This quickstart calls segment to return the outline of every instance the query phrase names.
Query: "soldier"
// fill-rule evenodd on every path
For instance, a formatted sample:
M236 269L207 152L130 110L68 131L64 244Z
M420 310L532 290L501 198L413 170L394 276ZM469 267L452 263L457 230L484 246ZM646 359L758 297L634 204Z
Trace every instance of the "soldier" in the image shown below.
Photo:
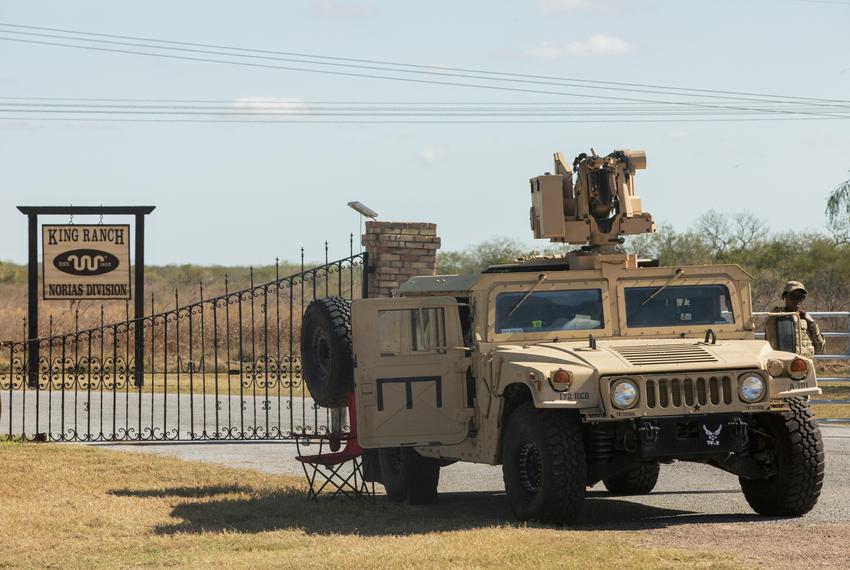
M813 358L815 353L822 353L825 343L824 338L820 331L817 323L812 316L800 308L807 295L807 291L801 282L795 281L788 281L785 286L781 296L784 302L784 307L777 306L773 308L771 312L791 312L798 313L801 330L801 342L797 352L803 356ZM765 324L766 340L776 349L774 318L770 317Z

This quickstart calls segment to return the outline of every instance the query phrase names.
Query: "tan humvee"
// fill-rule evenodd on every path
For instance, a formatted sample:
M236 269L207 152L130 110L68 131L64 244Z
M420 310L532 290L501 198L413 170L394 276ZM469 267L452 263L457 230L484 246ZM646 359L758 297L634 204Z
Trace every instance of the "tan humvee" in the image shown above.
M506 489L514 512L519 518L571 523L579 514L586 487L601 481L615 494L649 493L656 483L660 464L682 459L707 463L740 476L745 497L757 512L772 515L802 515L816 504L823 475L823 454L819 431L808 410L807 397L820 394L812 361L755 339L751 300L751 277L737 265L661 267L620 250L621 236L655 230L634 192L634 173L646 164L643 152L619 151L605 157L580 155L570 170L559 153L555 158L557 172L532 179L532 228L537 238L589 245L562 258L538 258L490 268L481 274L415 277L402 286L398 298L353 300L351 312L358 442L365 448L380 449L380 479L393 499L434 500L440 466L456 460L503 465Z

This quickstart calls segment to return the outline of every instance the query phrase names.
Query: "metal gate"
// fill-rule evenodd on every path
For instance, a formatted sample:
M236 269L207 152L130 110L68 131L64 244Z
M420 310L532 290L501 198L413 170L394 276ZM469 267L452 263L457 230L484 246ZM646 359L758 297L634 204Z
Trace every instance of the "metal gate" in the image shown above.
M328 411L318 407L311 398L303 380L299 358L300 319L304 309L312 299L336 294L349 298L367 295L366 253L354 254L337 261L327 261L327 245L324 264L294 273L257 286L252 281L248 289L230 292L225 281L225 294L206 299L201 286L199 301L181 306L176 293L174 308L142 319L144 350L142 373L138 375L134 351L136 323L128 317L126 321L101 326L37 339L40 355L34 374L27 356L27 341L1 343L0 348L0 435L24 440L68 441L291 440L297 434L326 432L329 424Z

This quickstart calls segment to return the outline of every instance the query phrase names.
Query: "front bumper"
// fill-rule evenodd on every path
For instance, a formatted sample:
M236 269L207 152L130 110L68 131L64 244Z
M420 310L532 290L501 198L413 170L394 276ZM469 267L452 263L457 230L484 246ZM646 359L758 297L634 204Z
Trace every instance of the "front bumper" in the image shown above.
M709 414L635 420L635 428L638 440L638 452L641 458L686 458L739 452L747 448L749 441L748 424L740 413L729 414Z

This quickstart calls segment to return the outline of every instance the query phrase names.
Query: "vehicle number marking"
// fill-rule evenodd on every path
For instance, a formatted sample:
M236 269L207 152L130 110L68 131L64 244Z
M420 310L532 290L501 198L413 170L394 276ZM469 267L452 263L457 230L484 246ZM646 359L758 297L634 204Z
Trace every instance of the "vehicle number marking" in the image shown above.
M589 400L590 396L589 392L581 392L575 393L561 392L559 395L560 400Z

